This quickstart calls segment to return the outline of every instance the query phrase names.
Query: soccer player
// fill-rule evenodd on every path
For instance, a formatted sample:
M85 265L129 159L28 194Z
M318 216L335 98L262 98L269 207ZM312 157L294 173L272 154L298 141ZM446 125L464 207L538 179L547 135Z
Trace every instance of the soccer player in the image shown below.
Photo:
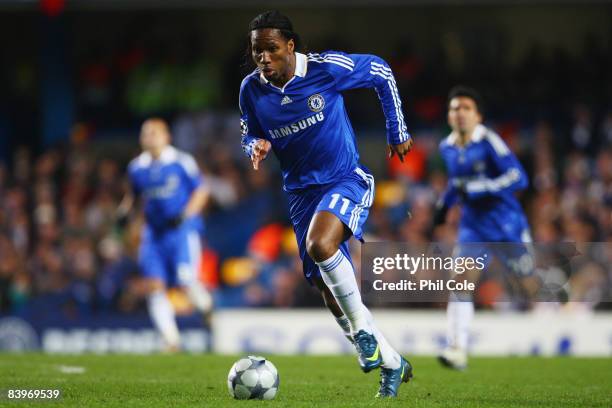
M440 152L445 162L449 178L448 187L438 205L434 218L435 226L444 223L449 208L458 203L463 204L458 233L458 256L482 256L487 247L483 245L468 245L472 243L482 243L501 242L517 244L493 254L513 273L520 277L528 277L533 271L528 262L519 262L521 257L528 256L525 260L530 261L530 255L523 244L532 242L526 217L514 193L527 188L528 180L523 167L501 138L493 131L482 125L483 118L481 97L474 89L458 86L450 91L448 99L448 122L453 132L440 143ZM447 308L447 346L438 359L444 366L461 370L466 368L469 329L474 313L474 308L471 293L451 293ZM476 280L475 270L465 274ZM495 253L497 248L491 247Z
M197 310L208 320L212 307L212 297L198 280L201 249L199 230L202 222L200 214L207 201L209 193L195 160L191 155L176 149L170 145L171 136L166 122L160 119L154 118L145 121L141 127L140 141L143 152L129 163L128 173L132 191L125 196L119 208L119 216L127 216L136 198L141 198L144 202L145 225L142 232L139 253L139 265L146 282L148 310L153 323L164 339L167 351L178 351L180 347L180 337L172 306L166 295L166 288L178 285L182 287Z
M257 67L241 84L239 101L241 113L242 145L256 171L272 149L280 162L290 215L300 250L305 278L321 291L325 302L346 334L352 338L358 353L359 364L365 373L381 366L381 384L377 397L395 397L402 382L407 382L411 376L412 366L394 350L373 323L372 316L362 301L349 253L347 240L352 236L362 240L362 228L373 200L374 182L372 175L360 164L353 130L345 109L342 91L355 88L374 88L378 93L386 119L389 156L397 154L401 160L411 150L412 140L406 129L399 96L393 74L385 61L373 55L358 55L332 51L305 55L300 52L300 40L288 18L275 10L258 15L249 24L249 52Z

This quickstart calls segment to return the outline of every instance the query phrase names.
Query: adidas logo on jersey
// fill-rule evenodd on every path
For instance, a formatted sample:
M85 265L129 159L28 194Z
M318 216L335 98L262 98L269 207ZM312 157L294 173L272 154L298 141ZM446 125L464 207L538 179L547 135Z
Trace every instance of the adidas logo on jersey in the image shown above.
M292 103L293 101L288 96L284 96L284 97L281 101L281 106L285 105L286 104Z

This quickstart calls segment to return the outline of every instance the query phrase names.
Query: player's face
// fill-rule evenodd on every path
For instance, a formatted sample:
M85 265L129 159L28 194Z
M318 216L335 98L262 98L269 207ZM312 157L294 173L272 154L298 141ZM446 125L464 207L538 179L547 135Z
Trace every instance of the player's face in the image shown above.
M252 53L252 58L267 80L273 83L281 83L287 81L291 59L294 52L295 43L292 39L286 41L278 29L260 29L252 31L250 37Z
M142 127L140 137L140 141L142 149L148 151L159 151L169 143L169 134L167 128L164 124L154 121L149 122L145 122Z
M449 104L448 117L448 122L453 131L464 133L471 133L478 124L481 123L482 119L475 102L472 98L459 96L452 99Z

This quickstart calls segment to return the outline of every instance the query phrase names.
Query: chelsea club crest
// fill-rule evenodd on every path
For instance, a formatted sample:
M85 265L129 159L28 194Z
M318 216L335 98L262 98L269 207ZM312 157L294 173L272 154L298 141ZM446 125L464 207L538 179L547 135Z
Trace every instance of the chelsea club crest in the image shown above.
M310 110L314 112L318 112L322 110L323 109L325 105L325 101L322 95L318 94L313 94L315 95L310 96L307 101L307 104Z

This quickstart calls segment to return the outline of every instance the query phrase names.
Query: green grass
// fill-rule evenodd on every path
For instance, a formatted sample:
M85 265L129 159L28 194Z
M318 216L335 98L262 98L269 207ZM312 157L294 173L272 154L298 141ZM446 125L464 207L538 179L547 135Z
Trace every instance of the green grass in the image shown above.
M472 358L468 371L462 373L449 371L439 367L434 358L420 357L411 359L415 369L415 378L411 383L402 385L399 398L394 401L376 401L373 397L377 390L378 373L362 374L354 357L275 356L271 359L280 371L280 391L275 401L235 401L229 397L226 387L226 375L236 357L209 355L159 355L149 356L115 355L94 355L74 356L33 354L17 355L0 355L0 389L15 388L60 388L64 394L61 401L31 404L35 406L114 407L222 407L229 406L248 407L259 406L282 407L364 407L368 406L457 407L612 407L612 359L552 358ZM76 366L85 368L85 372L68 374L60 371L59 366ZM0 402L6 406L27 406L25 402L15 403Z

